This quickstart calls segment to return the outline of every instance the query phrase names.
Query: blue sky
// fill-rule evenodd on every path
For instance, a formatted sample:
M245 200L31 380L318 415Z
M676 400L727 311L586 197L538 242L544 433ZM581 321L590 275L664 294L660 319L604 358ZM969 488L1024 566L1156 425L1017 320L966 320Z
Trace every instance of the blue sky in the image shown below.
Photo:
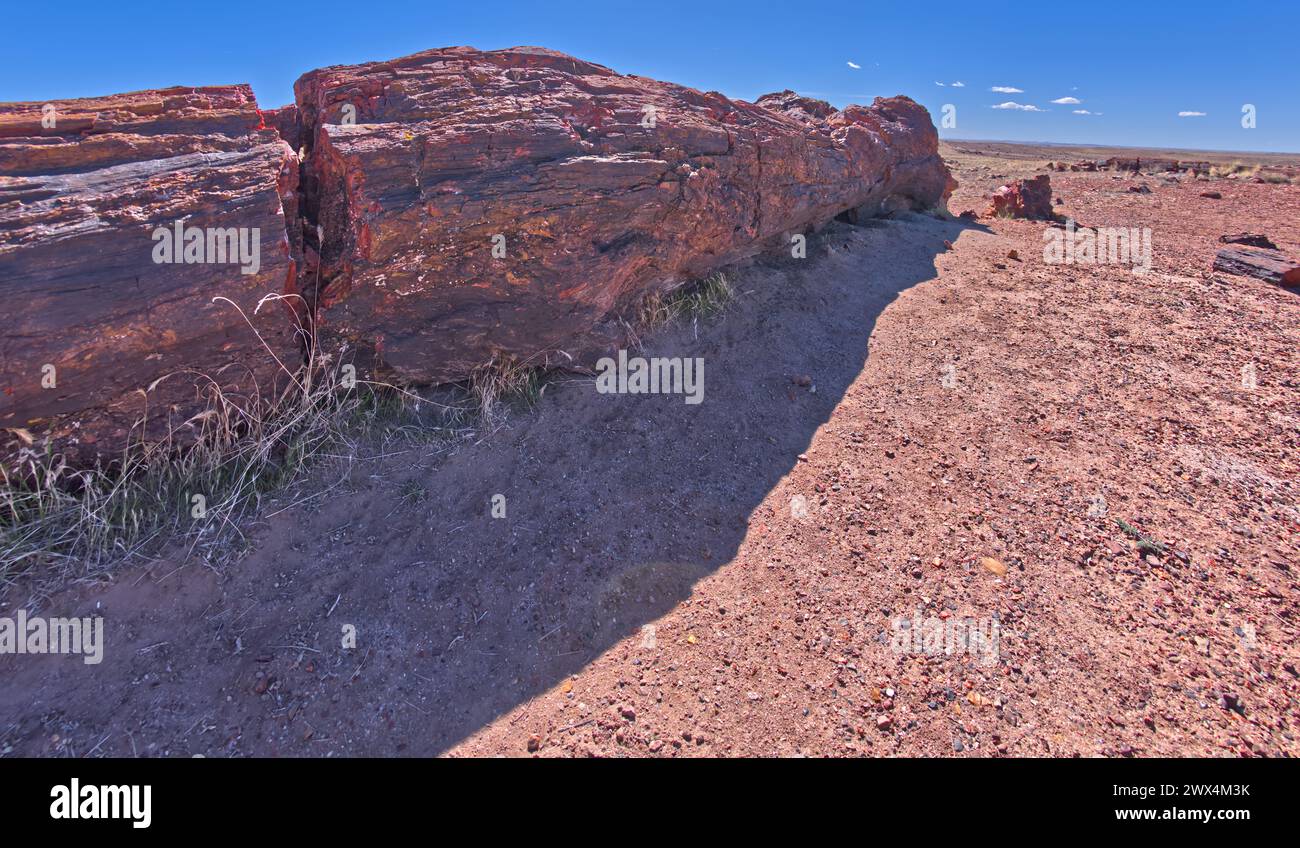
M784 87L829 100L838 106L902 92L927 105L938 123L944 103L956 106L957 127L940 131L950 137L1210 149L1300 152L1300 71L1292 42L1300 24L1300 2L1097 2L1075 5L984 2L754 2L642 0L427 2L242 2L149 3L64 1L8 4L4 52L0 52L0 101L55 99L168 86L250 82L264 108L291 103L294 78L315 67L390 58L434 47L464 44L486 49L526 44L550 47L629 73L641 74L747 99ZM1256 106L1256 128L1242 128L1242 104ZM1043 111L991 107L1009 102ZM995 85L1021 91L995 93Z

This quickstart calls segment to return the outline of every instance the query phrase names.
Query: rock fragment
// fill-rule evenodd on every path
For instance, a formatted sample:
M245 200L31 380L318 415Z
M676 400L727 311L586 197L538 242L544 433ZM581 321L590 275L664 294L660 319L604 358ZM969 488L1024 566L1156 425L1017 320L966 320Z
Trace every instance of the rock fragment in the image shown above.
M991 204L985 212L985 216L1022 218L1042 220L1054 220L1056 216L1052 208L1052 199L1050 178L1046 173L1029 179L1017 180L1002 186L993 194Z

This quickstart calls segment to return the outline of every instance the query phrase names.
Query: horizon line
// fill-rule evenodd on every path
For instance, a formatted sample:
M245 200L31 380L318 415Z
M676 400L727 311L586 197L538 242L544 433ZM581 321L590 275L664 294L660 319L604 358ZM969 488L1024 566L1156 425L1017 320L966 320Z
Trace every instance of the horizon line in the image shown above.
M1208 153L1289 156L1300 157L1300 151L1280 151L1204 148L1189 148L1169 146L1118 144L1113 143L1033 141L985 138L958 138L941 136L939 141L953 143L987 143L1010 144L1027 146L1083 147L1112 148L1130 150L1154 150L1187 153Z

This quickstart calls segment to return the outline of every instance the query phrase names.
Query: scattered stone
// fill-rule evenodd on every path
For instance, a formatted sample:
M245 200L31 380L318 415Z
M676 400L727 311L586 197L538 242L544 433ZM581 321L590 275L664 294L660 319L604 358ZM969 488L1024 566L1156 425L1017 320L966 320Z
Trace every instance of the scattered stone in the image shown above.
M1234 693L1224 692L1219 695L1219 706L1223 709L1234 712L1244 716L1245 712L1244 705L1241 701L1238 695Z
M990 557L984 557L980 559L980 564L988 571L999 576L1004 576L1007 572L1007 567L1000 560Z

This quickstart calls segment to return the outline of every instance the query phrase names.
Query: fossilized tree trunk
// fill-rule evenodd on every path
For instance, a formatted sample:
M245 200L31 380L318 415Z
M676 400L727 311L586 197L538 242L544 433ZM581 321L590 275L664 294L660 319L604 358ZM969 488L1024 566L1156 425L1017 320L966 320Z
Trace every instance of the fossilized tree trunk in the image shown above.
M274 303L253 314L262 295L283 292L296 281L295 252L287 236L286 217L296 218L298 157L274 130L264 129L248 86L151 91L82 100L0 105L0 302L4 302L5 322L0 338L0 425L21 442L32 432L87 456L121 448L135 422L148 420L137 432L158 440L174 429L182 440L190 430L184 423L217 387L242 401L273 386L279 369L271 352L290 365L298 364L300 342L285 305ZM222 249L229 228L245 237L247 262L187 262L184 250L162 257L157 230L175 234L178 221L185 232L203 232L205 260L208 234L215 229Z
M937 152L937 133L924 108L901 96L839 111L785 91L751 103L633 76L535 47L486 52L452 47L380 63L314 70L297 81L295 106L261 112L247 86L152 91L83 100L0 105L0 289L9 317L0 338L0 427L61 447L75 445L88 454L121 447L133 425L144 420L151 438L175 429L202 407L215 386L237 398L273 390L277 376L299 365L309 338L335 362L344 355L400 380L421 383L460 379L498 355L564 366L606 350L622 339L621 319L645 294L678 286L834 218L934 207L951 192L951 179ZM193 254L160 249L168 227L186 242L191 232L259 232L259 263L216 261L210 243ZM255 307L269 295L288 298Z
M320 345L369 352L400 378L417 381L453 380L498 354L551 363L583 358L619 339L618 315L646 292L677 286L850 209L866 213L936 206L948 188L949 175L937 153L937 134L925 109L903 97L840 111L786 92L749 104L655 80L627 76L550 51L526 48L489 52L454 47L387 62L312 71L295 85L305 155L304 213L323 235L319 266L310 247L300 286L313 296Z

